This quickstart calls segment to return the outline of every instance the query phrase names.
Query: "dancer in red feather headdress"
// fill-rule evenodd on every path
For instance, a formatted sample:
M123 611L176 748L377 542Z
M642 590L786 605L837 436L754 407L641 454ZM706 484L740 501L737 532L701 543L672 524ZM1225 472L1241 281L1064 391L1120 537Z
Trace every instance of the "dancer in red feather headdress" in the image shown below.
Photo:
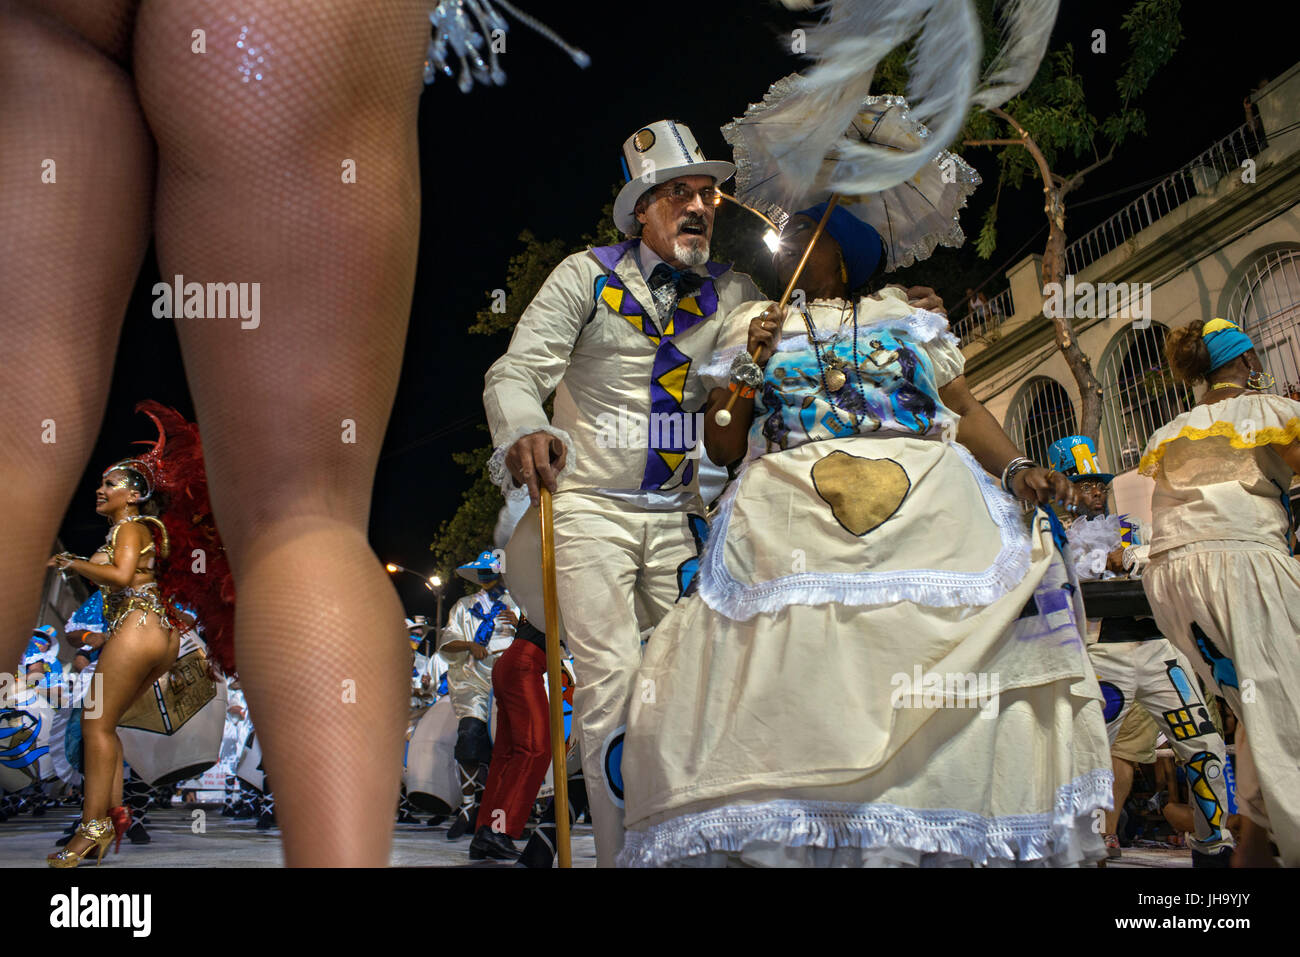
M137 697L171 669L178 656L179 638L174 608L179 602L195 609L206 626L211 653L224 670L233 671L233 583L211 513L198 429L173 410L151 401L136 406L154 420L160 435L147 453L109 465L96 494L96 511L112 522L105 544L88 560L65 552L51 558L49 565L82 575L101 589L107 635L94 677L98 685L88 698L82 721L85 756L85 796L81 825L65 848L47 858L52 867L74 867L91 853L101 858L116 834L118 841L130 822L129 812L122 806L123 756L116 725ZM166 561L175 550L176 561Z
M217 531L208 496L208 485L198 427L173 410L154 401L143 401L135 408L152 418L160 434L152 450L139 458L154 470L156 491L163 494L161 519L165 527L174 559L160 564L157 577L164 599L170 604L191 607L197 612L211 657L226 675L235 675L233 634L234 584L226 554Z

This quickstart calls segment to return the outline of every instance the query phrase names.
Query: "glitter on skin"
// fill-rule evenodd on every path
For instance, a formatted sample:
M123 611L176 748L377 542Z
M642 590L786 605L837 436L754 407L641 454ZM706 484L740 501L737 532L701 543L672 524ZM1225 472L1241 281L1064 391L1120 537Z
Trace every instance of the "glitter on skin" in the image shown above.
M245 22L239 21L232 15L229 19L231 23L240 23L238 38L235 43L236 48L242 51L237 68L244 83L263 80L266 73L265 56L274 52L266 43L262 43L249 37L250 30L256 26L256 17L251 17ZM264 95L263 91L259 91L259 95Z

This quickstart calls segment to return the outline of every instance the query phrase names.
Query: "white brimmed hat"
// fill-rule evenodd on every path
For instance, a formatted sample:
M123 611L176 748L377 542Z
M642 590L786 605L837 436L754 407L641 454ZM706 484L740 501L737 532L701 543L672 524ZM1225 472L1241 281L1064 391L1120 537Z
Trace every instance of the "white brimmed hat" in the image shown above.
M647 190L681 176L700 175L713 177L719 185L736 173L736 166L726 161L707 161L688 126L673 120L661 120L640 129L625 141L622 148L622 169L627 182L616 198L613 209L614 224L626 235L634 235L637 225L634 209L637 201Z

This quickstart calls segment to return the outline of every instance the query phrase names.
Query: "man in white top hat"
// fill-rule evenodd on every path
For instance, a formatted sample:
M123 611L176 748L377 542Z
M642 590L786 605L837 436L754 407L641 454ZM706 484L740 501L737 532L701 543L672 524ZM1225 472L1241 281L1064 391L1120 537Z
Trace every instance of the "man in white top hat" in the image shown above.
M629 240L569 256L553 271L522 315L507 351L487 372L484 402L496 449L489 469L506 492L525 485L535 505L542 485L553 491L558 592L567 640L581 678L575 693L575 712L600 864L610 867L622 843L621 742L627 706L641 652L640 631L657 623L681 593L679 570L699 553L703 510L698 491L703 407L707 397L696 373L713 355L729 312L741 303L763 298L750 278L708 259L719 185L736 171L730 163L706 160L687 126L667 119L638 129L623 145L624 186L614 204L614 220ZM542 403L555 392L554 422L548 421Z

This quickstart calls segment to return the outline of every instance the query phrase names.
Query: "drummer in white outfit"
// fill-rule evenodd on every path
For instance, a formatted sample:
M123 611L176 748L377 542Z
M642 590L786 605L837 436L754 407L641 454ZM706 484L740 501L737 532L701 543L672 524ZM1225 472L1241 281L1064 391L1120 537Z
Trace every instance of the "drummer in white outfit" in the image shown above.
M1088 618L1088 651L1102 690L1109 743L1113 750L1122 726L1135 703L1147 711L1166 736L1188 779L1195 831L1189 844L1195 852L1215 856L1231 848L1234 842L1227 827L1228 803L1225 742L1213 722L1190 661L1164 637L1150 616ZM1107 516L1106 503L1112 475L1100 472L1091 440L1084 436L1070 436L1056 441L1048 451L1052 464L1079 487L1081 516L1070 523L1068 530L1072 557L1080 580L1112 579L1127 569L1136 577L1149 549L1150 531L1145 524L1126 515ZM1107 813L1105 838L1109 857L1121 856L1116 824L1132 781L1131 766L1112 756L1116 779L1112 810ZM1226 856L1218 862L1227 866Z
M459 600L452 608L441 636L439 654L448 662L448 689L458 726L455 754L462 787L462 806L448 833L449 841L473 833L479 803L486 784L491 751L489 730L492 668L498 654L510 646L519 617L518 608L501 582L500 559L491 551L484 551L473 561L457 569L458 574L481 585L483 590Z

